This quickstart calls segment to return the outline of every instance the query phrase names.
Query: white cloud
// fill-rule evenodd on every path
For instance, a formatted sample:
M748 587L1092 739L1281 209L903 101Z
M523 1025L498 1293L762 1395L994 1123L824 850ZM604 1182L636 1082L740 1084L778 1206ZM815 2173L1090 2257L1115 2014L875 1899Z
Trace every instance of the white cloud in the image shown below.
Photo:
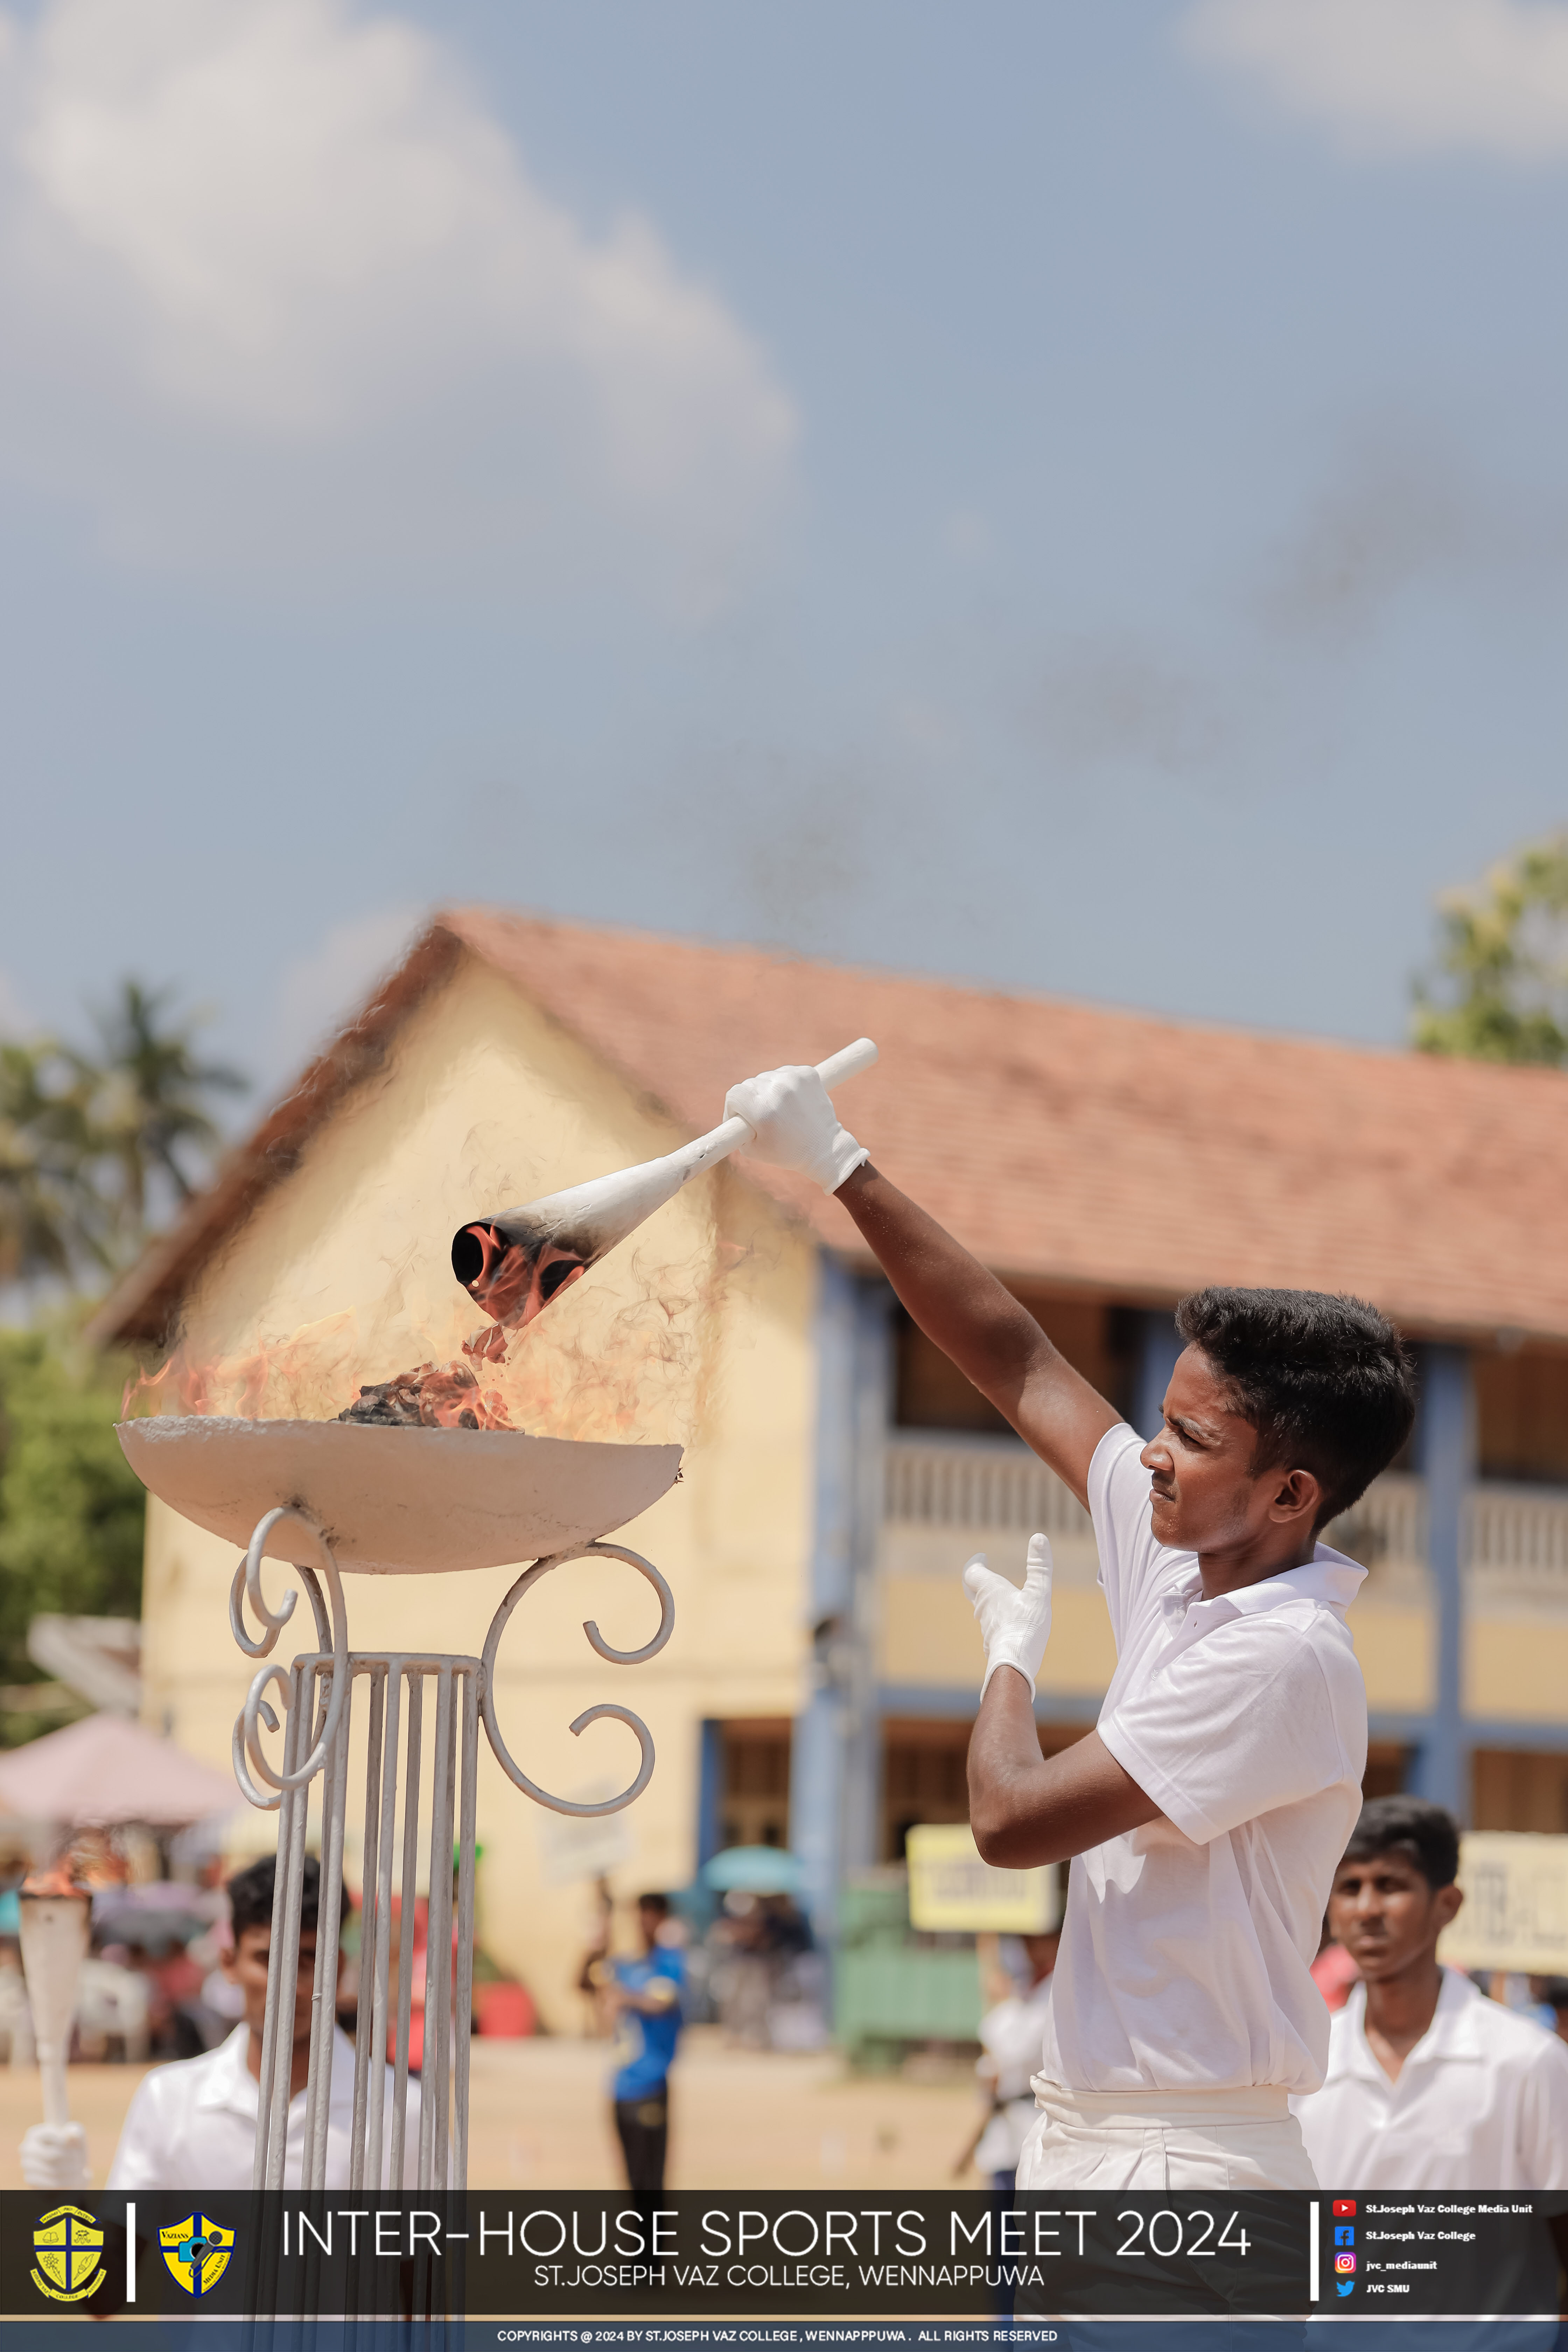
M263 1044L263 1069L258 1073L262 1092L290 1084L332 1034L367 999L374 983L394 968L426 920L425 910L410 906L397 906L343 920L330 927L317 947L286 963L279 976L271 1017Z
M1198 0L1183 19L1183 38L1201 57L1241 73L1288 110L1331 127L1347 144L1373 153L1465 152L1527 162L1568 155L1568 8L1558 0Z
M227 549L249 563L489 557L539 578L575 554L679 577L683 593L710 592L775 494L795 432L794 410L758 346L715 293L681 271L646 217L631 213L595 235L538 188L509 138L438 46L411 25L335 0L48 0L34 22L0 13L0 326L9 354L0 415L0 459L80 499L109 539L132 555L208 563Z

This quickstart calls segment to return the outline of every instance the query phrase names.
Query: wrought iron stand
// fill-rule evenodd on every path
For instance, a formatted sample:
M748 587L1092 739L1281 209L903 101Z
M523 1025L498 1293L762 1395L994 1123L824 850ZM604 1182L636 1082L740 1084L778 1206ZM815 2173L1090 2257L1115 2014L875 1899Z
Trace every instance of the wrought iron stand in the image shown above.
M613 1664L641 1664L663 1648L674 1627L674 1600L662 1575L635 1551L599 1541L538 1559L517 1579L496 1611L480 1657L420 1652L360 1653L348 1650L344 1597L333 1553L316 1522L297 1506L279 1506L261 1518L232 1582L229 1622L247 1656L268 1659L298 1601L292 1589L274 1612L261 1591L263 1549L281 1526L298 1538L295 1568L311 1604L319 1643L316 1652L258 1668L233 1732L234 1770L249 1803L280 1814L253 2187L284 2186L299 1958L300 1918L310 1783L322 1775L321 1874L301 2187L325 2187L352 1723L357 1689L363 1688L368 1738L364 1811L359 2029L356 2035L349 2188L466 2188L473 1948L476 1788L479 1724L506 1775L532 1801L559 1813L592 1818L621 1811L642 1792L654 1770L653 1739L639 1718L620 1705L597 1704L574 1718L573 1734L606 1717L626 1723L640 1743L640 1769L626 1790L601 1803L574 1803L541 1790L512 1759L495 1719L494 1675L499 1642L518 1602L550 1571L580 1559L614 1559L635 1568L659 1594L661 1619L654 1637L635 1652L613 1649L591 1620L583 1628L595 1652ZM416 2173L407 2146L412 1969L426 1684L434 1683L426 1985ZM395 1861L399 1883L397 1995L391 2087L385 2084ZM283 1731L281 1769L268 1762L260 1735ZM395 1857L399 1779L403 1781L401 1857ZM246 1604L263 1631L254 1639L245 1625ZM450 1965L456 1876L456 1967ZM275 1687L282 1718L267 1695Z

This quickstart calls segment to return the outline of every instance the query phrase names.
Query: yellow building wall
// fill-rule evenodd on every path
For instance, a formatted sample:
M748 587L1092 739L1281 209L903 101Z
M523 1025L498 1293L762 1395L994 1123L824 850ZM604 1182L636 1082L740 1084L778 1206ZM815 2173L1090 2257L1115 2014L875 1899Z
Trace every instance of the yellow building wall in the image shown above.
M881 1681L894 1686L961 1691L975 1699L984 1672L984 1654L972 1607L960 1580L961 1552L949 1579L885 1573L882 1580ZM1038 1685L1042 1702L1055 1693L1079 1700L1102 1696L1116 1664L1115 1652L1103 1597L1097 1590L1067 1589L1053 1592L1051 1636Z
M1348 1622L1367 1687L1370 1712L1423 1713L1436 1702L1436 1629L1435 1613L1421 1605L1387 1605L1366 1591L1350 1608Z
M652 1784L627 1814L633 1853L614 1875L618 1894L689 1881L695 1866L700 1727L703 1717L794 1716L803 1700L813 1502L816 1253L807 1238L732 1173L692 1183L617 1253L558 1299L530 1334L524 1425L549 1433L680 1440L688 1445L680 1484L616 1538L654 1560L674 1588L676 1633L658 1659L624 1670L597 1659L581 1631L590 1616L616 1646L635 1647L652 1633L657 1603L630 1569L595 1562L565 1567L528 1597L513 1618L498 1662L497 1706L504 1736L523 1769L559 1795L596 1798L626 1785L637 1765L636 1741L622 1726L600 1723L574 1740L565 1727L581 1709L607 1699L629 1706L648 1724L658 1756ZM449 1235L463 1220L658 1155L685 1137L487 967L467 959L412 1016L378 1072L327 1123L205 1275L186 1305L184 1356L200 1364L268 1348L265 1411L326 1414L358 1385L451 1349L479 1318L450 1277ZM193 1751L227 1768L232 1724L254 1669L234 1646L226 1619L235 1551L151 1501L144 1601L145 1717ZM529 1984L549 2023L572 2024L585 1912L584 1884L549 1885L538 1808L507 1782L480 1735L480 1938ZM515 1568L441 1577L345 1577L351 1644L476 1653ZM275 1816L245 1814L236 1843L269 1848ZM278 1648L284 1659L315 1644L290 1624ZM316 1343L290 1353L278 1343L314 1325ZM268 1591L286 1590L287 1569L268 1567Z
M887 1548L889 1558L880 1578L880 1678L885 1685L973 1695L982 1673L981 1642L959 1574L969 1549L962 1532L921 1530L917 1540L901 1528ZM1528 1623L1471 1614L1467 1637L1467 1707L1474 1716L1560 1721L1568 1705L1568 1622L1533 1617ZM1373 1593L1352 1606L1349 1622L1373 1713L1412 1715L1426 1712L1435 1701L1436 1628L1432 1613L1420 1604L1384 1601ZM1102 1696L1115 1666L1115 1652L1102 1594L1089 1580L1079 1561L1072 1581L1058 1582L1053 1593L1052 1633L1038 1687L1044 1703L1055 1693L1079 1702ZM992 1564L1016 1575L1022 1562L1008 1560L993 1530L990 1538ZM950 1573L934 1573L934 1555L942 1549L950 1555Z
M1464 1701L1468 1713L1479 1718L1561 1721L1568 1715L1568 1618L1522 1614L1471 1618L1466 1644Z

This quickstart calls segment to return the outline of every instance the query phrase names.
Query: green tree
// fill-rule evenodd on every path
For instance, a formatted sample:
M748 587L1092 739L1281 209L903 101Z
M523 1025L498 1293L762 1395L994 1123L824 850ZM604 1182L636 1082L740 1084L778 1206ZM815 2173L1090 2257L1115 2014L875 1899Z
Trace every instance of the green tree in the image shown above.
M199 1021L169 1016L170 990L153 991L128 978L111 1009L97 1016L98 1041L93 1052L47 1039L0 1046L0 1283L54 1277L78 1286L95 1286L132 1260L144 1244L157 1209L188 1200L219 1134L212 1106L217 1094L242 1090L247 1082L232 1067L200 1059L194 1042Z
M1491 869L1478 885L1445 893L1438 901L1438 942L1433 966L1415 982L1413 1042L1422 1051L1504 1062L1562 1066L1568 1059L1568 831L1527 846Z
M140 1610L145 1495L125 1461L114 1432L124 1370L73 1343L63 1330L0 1331L0 1678L14 1685L36 1677L26 1651L28 1623L39 1612L137 1617ZM37 1728L36 1722L0 1717L0 1737Z
M73 1336L90 1297L142 1248L158 1212L188 1199L218 1135L213 1099L245 1086L239 1073L198 1056L195 1019L172 1016L169 994L128 979L111 1008L99 1017L93 1051L46 1039L0 1045L0 1285L53 1283L77 1294L47 1324L0 1332L0 1684L16 1686L37 1678L26 1653L27 1628L35 1614L138 1616L145 1497L114 1436L124 1369L94 1355ZM37 1730L38 1716L26 1711L0 1713L0 1744Z
M196 1179L181 1159L182 1149L205 1155L218 1140L219 1131L210 1108L215 1093L244 1091L248 1081L232 1066L198 1060L194 1041L199 1020L164 1021L172 990L152 991L129 977L112 1008L97 1017L100 1051L95 1055L70 1054L86 1123L86 1142L94 1160L113 1173L111 1189L100 1180L100 1194L116 1202L121 1246L132 1253L146 1238L150 1196L160 1178L181 1203L192 1197Z
M69 1276L84 1251L97 1258L100 1244L87 1238L95 1223L80 1182L86 1162L87 1126L71 1072L49 1042L0 1045L0 1283L29 1282L40 1276Z

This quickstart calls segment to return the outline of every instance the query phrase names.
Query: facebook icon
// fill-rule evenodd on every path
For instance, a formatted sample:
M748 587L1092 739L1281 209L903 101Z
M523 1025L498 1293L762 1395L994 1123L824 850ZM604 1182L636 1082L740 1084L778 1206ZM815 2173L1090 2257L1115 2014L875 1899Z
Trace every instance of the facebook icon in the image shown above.
M1334 2245L1339 2246L1347 2246L1354 2244L1354 2231L1352 2226L1342 2225L1334 2229Z

